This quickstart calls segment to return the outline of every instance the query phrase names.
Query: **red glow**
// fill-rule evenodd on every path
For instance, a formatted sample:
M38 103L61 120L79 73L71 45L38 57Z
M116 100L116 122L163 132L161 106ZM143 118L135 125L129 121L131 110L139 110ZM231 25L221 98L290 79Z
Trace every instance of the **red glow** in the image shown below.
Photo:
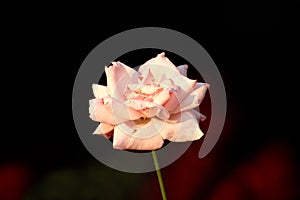
M294 199L296 189L293 177L295 170L291 161L290 153L284 145L272 145L267 147L260 152L251 160L237 167L230 176L218 185L214 191L211 198L212 200L235 199L250 199L261 200L270 199L275 200Z
M268 199L277 200L295 199L297 190L294 176L296 172L290 150L285 144L275 145L268 145L256 153L252 157L249 161L238 163L231 169L222 170L226 164L213 154L201 160L197 158L197 145L192 145L190 149L176 162L162 171L163 176L168 199L186 199L233 200L264 200ZM161 199L160 191L155 173L153 173L152 180L142 194L144 199ZM151 195L144 195L151 193Z
M13 164L6 164L0 166L0 199L3 200L19 200L24 199L24 194L29 183L29 169L26 167L21 165Z

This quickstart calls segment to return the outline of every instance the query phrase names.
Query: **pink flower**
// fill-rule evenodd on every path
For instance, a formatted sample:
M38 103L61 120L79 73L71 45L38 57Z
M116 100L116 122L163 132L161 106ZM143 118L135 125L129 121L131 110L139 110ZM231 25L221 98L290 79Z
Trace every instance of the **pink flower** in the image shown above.
M89 101L89 111L91 119L100 123L94 133L109 138L113 135L113 147L117 149L148 150L154 150L162 147L165 139L175 142L193 141L201 138L203 134L199 127L199 120L204 120L205 116L201 114L197 111L202 100L209 85L205 83L199 83L186 77L188 66L182 65L177 67L166 57L163 52L140 66L138 72L120 62L113 62L111 66L105 68L105 72L107 77L107 86L92 84L93 92L96 98Z

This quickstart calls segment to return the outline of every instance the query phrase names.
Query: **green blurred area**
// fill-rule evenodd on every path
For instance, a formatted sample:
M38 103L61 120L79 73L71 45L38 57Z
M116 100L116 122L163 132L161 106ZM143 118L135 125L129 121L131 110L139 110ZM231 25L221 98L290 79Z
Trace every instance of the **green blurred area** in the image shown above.
M83 165L77 168L68 168L55 170L48 173L33 185L25 199L26 200L74 200L78 199L83 200L106 199L120 200L127 199L138 199L140 190L143 182L139 174L134 174L117 171L102 165L98 162L94 161Z

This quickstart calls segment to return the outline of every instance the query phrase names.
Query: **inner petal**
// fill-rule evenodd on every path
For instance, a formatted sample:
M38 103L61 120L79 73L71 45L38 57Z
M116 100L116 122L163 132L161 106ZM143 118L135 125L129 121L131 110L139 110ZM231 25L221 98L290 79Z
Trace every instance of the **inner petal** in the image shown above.
M142 114L147 118L157 117L163 120L169 118L169 113L162 105L148 101L139 100L133 99L129 100L128 99L125 103L128 107L133 109L134 110L138 111Z
M149 118L141 118L133 121L137 127L141 127L144 126L152 120Z

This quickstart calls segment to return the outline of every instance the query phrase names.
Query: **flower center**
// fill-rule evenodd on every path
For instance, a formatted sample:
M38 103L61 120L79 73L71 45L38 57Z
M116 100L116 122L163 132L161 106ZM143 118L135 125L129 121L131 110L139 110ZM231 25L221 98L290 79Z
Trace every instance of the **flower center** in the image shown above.
M151 121L151 119L149 118L139 118L139 119L132 121L137 125L135 126L141 127L145 125Z

